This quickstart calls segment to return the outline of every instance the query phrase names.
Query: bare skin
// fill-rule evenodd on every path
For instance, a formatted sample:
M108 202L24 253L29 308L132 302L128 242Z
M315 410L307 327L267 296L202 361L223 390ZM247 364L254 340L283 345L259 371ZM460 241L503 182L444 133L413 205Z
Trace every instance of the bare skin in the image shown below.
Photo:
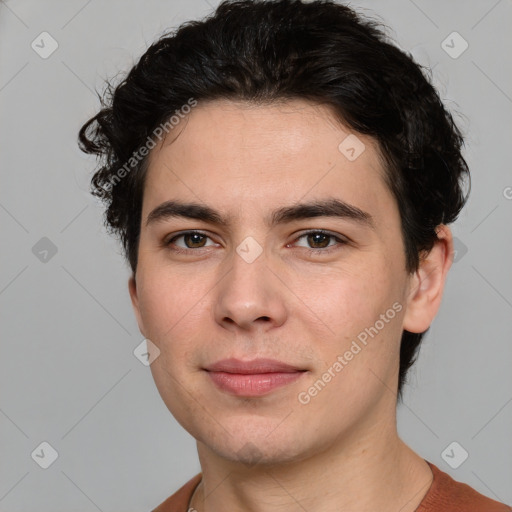
M451 231L440 225L436 244L415 273L407 274L397 202L384 182L384 169L375 140L356 133L365 150L351 161L338 147L351 131L336 121L328 108L297 100L265 106L222 100L198 105L161 145L152 150L144 193L138 267L128 286L141 333L159 348L160 354L150 367L160 394L171 413L196 440L203 478L189 505L199 512L243 511L374 512L413 512L427 492L433 477L427 462L399 439L396 426L396 396L401 331L425 332L438 311L453 249ZM215 385L207 368L225 357L248 361L261 357L278 360L302 371L294 381L257 396L236 395ZM351 216L307 216L269 225L271 212L287 206L335 199L365 212L365 220ZM173 216L147 223L149 214L168 200L210 207L229 222ZM237 249L262 252L249 263ZM369 327L374 327L364 345L360 341ZM180 236L188 230L197 230L200 234Z

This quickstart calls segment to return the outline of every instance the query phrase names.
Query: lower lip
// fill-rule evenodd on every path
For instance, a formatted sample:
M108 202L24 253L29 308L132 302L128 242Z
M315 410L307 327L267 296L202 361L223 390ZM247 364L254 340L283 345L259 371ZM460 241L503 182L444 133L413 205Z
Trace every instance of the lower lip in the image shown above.
M218 388L224 391L237 396L252 397L262 396L276 389L291 383L299 379L304 372L284 372L253 374L239 374L223 372L209 371L208 374Z

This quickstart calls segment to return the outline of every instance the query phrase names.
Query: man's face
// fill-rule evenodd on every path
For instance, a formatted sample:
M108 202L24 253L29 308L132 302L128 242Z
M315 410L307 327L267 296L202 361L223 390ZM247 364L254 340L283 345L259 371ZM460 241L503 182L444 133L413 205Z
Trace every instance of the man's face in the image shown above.
M169 134L169 140L152 151L144 193L136 285L131 281L130 290L141 332L159 348L160 356L150 365L156 385L168 408L185 429L209 450L229 460L272 462L298 460L329 447L341 446L351 438L391 428L394 418L400 342L410 286L396 202L384 182L384 172L375 141L361 135L345 139L352 132L339 126L328 109L297 100L277 106L257 106L221 100L199 105ZM149 213L167 201L183 204L192 203L215 211L227 224L212 219L157 215L147 224ZM339 215L312 216L312 209L296 210L300 204L345 202L353 210L334 208ZM246 365L262 358L269 361Z

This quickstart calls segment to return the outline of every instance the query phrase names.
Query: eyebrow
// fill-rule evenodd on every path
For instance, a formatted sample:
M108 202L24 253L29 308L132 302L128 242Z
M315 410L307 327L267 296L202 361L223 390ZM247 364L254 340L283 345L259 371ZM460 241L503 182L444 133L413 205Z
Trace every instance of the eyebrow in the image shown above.
M282 224L290 223L294 221L318 217L332 217L350 220L375 230L373 217L369 213L362 210L357 207L336 198L328 198L323 200L318 200L279 208L273 211L266 219L266 226L272 227ZM165 221L171 218L183 218L199 220L221 226L229 226L231 223L229 218L225 217L218 211L208 206L196 203L186 203L174 200L169 200L159 205L150 212L146 221L146 228L151 224Z

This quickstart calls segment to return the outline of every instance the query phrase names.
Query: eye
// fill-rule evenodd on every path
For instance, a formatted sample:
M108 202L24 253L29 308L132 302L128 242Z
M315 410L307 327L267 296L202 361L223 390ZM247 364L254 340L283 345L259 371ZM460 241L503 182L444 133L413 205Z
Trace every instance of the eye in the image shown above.
M339 249L341 245L345 245L347 242L338 236L322 230L316 230L304 233L296 239L295 244L297 246L306 248L312 253L326 253ZM302 244L297 242L301 240L305 241Z
M185 252L189 250L199 249L213 245L215 245L212 240L212 243L207 245L207 242L209 238L206 234L198 231L186 231L188 232L183 232L171 238L163 244L168 247L170 246L172 250L179 252ZM180 239L182 243L177 243ZM171 247L174 245L176 248Z
M322 230L313 230L301 234L295 241L293 245L304 248L313 254L325 254L338 249L343 245L347 244L347 241L343 239L338 235ZM199 231L186 231L173 236L169 240L162 242L164 246L178 253L189 253L195 250L211 247L216 245L207 234ZM289 248L292 244L287 245Z

